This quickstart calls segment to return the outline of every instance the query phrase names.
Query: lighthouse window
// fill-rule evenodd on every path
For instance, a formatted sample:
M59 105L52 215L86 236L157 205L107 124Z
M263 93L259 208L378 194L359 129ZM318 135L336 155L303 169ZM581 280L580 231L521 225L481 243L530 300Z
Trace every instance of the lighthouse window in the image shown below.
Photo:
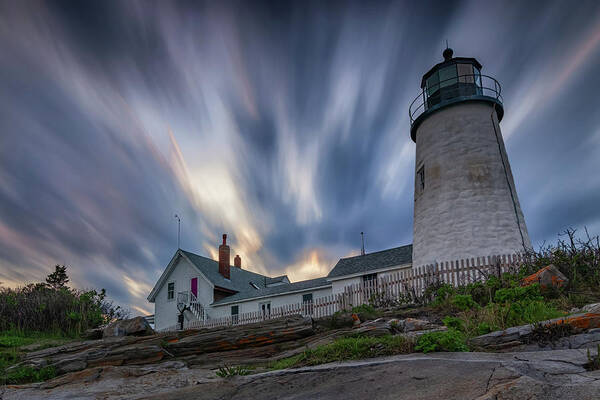
M458 78L459 76L459 82L464 83L473 83L474 81L473 72L473 68L472 64L457 64Z
M417 193L421 193L424 191L425 185L425 181L424 166L421 166L417 172Z
M431 75L426 81L427 85L427 92L428 96L430 96L435 92L439 90L439 76L437 71Z
M440 87L444 87L453 85L457 83L457 69L455 64L444 68L440 69L439 74Z

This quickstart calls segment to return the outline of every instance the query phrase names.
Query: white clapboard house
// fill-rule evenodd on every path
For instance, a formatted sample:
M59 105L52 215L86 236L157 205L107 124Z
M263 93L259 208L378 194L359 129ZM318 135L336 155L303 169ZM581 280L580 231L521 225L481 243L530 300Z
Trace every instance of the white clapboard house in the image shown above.
M234 265L230 265L230 249L226 242L226 235L223 235L223 243L219 247L219 261L179 249L174 255L148 297L155 306L154 322L156 330L162 330L177 326L182 317L186 326L195 321L205 321L255 312L266 315L270 314L272 308L280 307L290 304L311 304L314 300L342 292L346 286L366 281L375 280L393 272L411 268L412 245L404 246L359 256L340 259L327 277L291 283L287 276L269 277L243 269L239 255L234 258Z

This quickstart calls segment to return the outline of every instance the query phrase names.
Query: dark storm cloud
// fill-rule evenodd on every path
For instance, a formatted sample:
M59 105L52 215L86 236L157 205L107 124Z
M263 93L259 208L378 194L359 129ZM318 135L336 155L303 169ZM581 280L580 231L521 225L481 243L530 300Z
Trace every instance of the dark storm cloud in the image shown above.
M544 6L519 2L271 2L170 2L4 2L0 3L0 281L13 285L44 278L53 263L68 263L77 286L105 287L118 302L148 310L146 295L173 253L176 237L175 212L182 216L182 247L211 256L222 232L230 232L234 253L241 253L245 265L270 274L289 273L294 279L325 274L337 259L360 249L360 231L366 231L367 250L373 251L411 242L414 146L409 137L408 106L418 92L421 75L440 60L446 38L459 56L477 56L487 73L502 82L506 113L502 126L519 194L533 242L551 240L568 225L600 232L600 178L594 172L600 168L600 119L595 112L600 79L594 72L600 60L600 6L595 2L546 2Z

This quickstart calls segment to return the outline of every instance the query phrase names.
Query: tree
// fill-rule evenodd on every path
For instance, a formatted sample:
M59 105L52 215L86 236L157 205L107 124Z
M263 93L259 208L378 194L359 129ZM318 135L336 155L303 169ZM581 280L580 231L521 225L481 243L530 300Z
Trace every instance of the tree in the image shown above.
M47 276L46 281L47 285L54 289L66 288L66 286L69 281L69 279L66 273L66 266L62 266L57 264L55 267L55 271Z

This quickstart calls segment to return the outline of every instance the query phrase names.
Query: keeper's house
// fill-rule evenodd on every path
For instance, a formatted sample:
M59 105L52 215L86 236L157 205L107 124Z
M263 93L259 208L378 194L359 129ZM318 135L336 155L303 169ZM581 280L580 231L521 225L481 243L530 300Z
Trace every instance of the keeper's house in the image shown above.
M315 299L342 292L345 286L376 279L392 272L411 267L412 245L404 246L359 256L340 259L327 277L291 283L287 276L269 277L243 269L239 255L234 258L234 266L230 265L230 249L226 242L226 235L223 235L223 242L219 247L219 261L178 249L148 297L149 301L155 304L155 329L160 330L175 326L178 322L179 314L183 315L184 322L204 320L257 311L268 314L272 308L290 304L311 303Z

